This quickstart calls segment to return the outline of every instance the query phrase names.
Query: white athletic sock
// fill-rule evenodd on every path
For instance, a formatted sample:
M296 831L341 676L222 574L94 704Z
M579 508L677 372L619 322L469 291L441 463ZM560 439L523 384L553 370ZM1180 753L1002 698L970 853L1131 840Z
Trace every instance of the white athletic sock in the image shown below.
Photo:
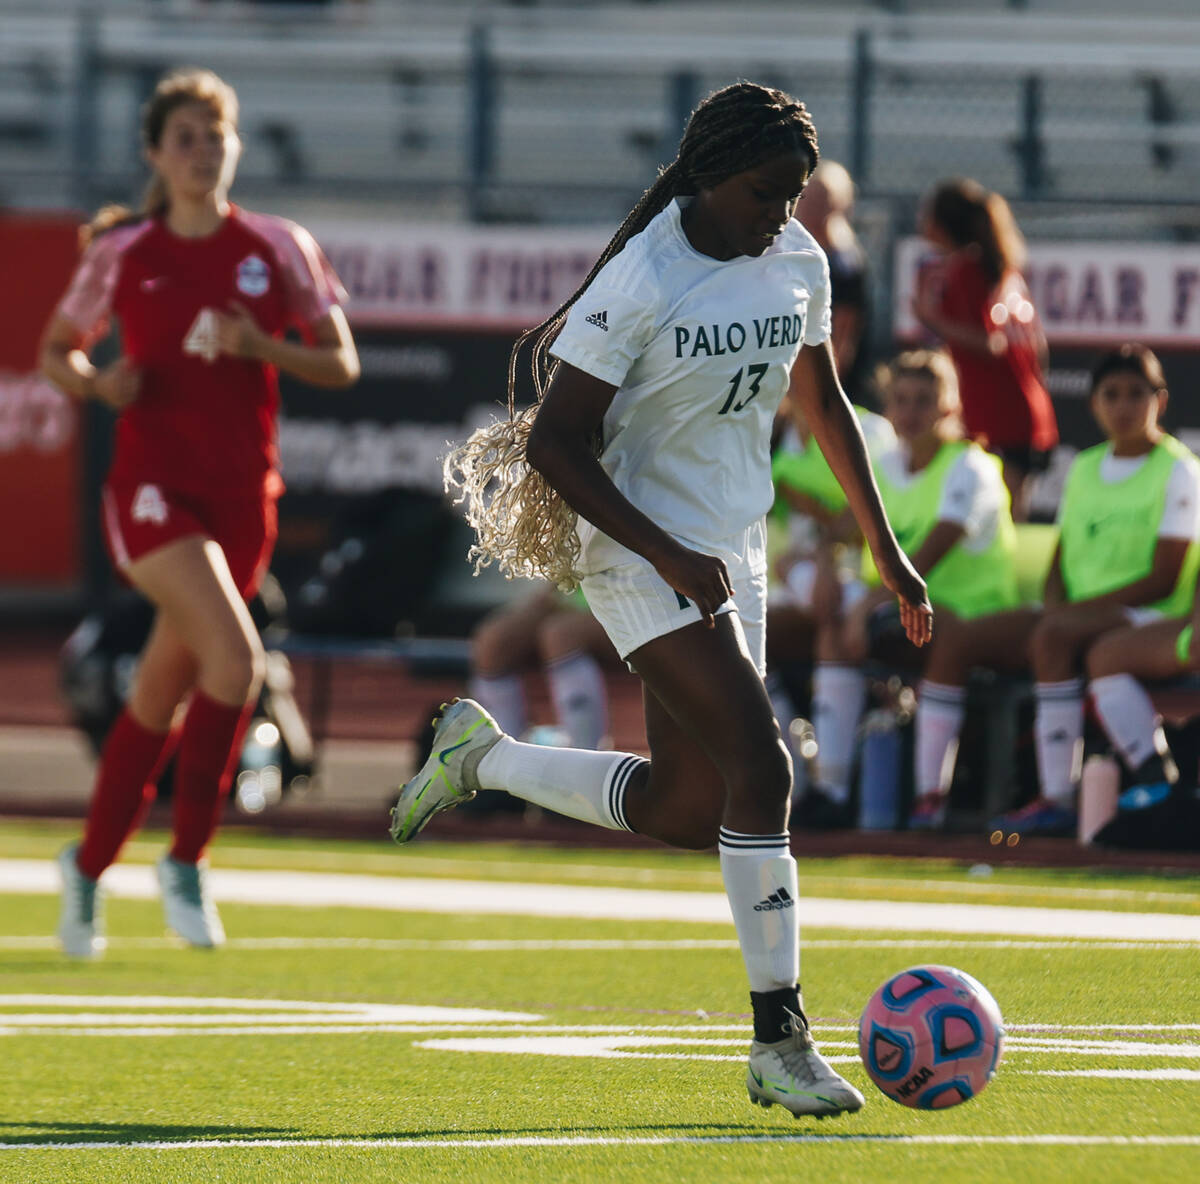
M915 721L915 788L918 795L948 791L950 784L965 712L966 691L963 687L940 684L925 679L920 688Z
M634 754L551 747L523 743L505 735L486 753L479 764L477 774L482 788L499 789L558 813L610 829L632 831L624 812L625 791L634 773L650 762Z
M1093 679L1090 687L1097 715L1106 732L1130 771L1135 771L1159 750L1156 742L1159 729L1159 719L1149 696L1140 682L1130 674L1122 673Z
M576 651L546 665L547 677L559 724L568 734L572 748L598 749L608 734L607 690L602 669L594 657L582 651Z
M1072 808L1074 801L1074 790L1079 778L1084 720L1083 684L1079 678L1059 682L1034 684L1037 706L1035 727L1036 747L1042 795L1059 805Z
M520 736L527 729L527 706L523 678L518 674L492 676L472 674L468 683L469 696L479 702L495 719L505 733L512 736Z
M722 827L719 834L719 854L721 870L752 992L765 992L794 987L799 979L799 927L797 913L798 888L796 863L789 851L788 834L764 835L746 835Z
M859 722L865 701L866 677L859 668L845 664L819 663L814 671L812 720L818 749L816 781L837 802L848 801L850 793L850 781Z

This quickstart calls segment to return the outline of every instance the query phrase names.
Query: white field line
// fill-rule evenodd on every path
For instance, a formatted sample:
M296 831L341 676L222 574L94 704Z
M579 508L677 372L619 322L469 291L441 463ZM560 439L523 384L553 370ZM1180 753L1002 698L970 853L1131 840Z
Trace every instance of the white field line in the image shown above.
M1034 894L1088 902L1121 901L1146 905L1157 901L1200 904L1200 893L1185 891L1175 892L1125 888L1091 888L1075 885L1007 884L995 882L987 872L969 879L908 879L888 877L838 877L837 884L867 890L874 896L893 899L915 890L936 893L942 896L991 894L1012 896ZM721 889L721 873L692 870L683 873L666 869L587 864L571 862L541 864L554 883L586 880L593 884L666 888L685 882L690 890ZM417 875L455 873L451 878L495 878L519 881L528 873L525 865L511 860L441 857L407 852L401 859L407 870ZM397 854L365 851L354 858L357 870L391 876L398 872ZM251 868L254 860L264 860L261 870L293 870L264 856L263 850L226 841L220 848ZM340 866L345 856L306 851L304 871L320 871L322 862ZM157 857L161 845L135 839L127 848L144 858ZM801 864L800 885L802 894L821 883L817 875L805 875Z
M877 876L838 876L838 883L847 887L865 889L877 896L895 897L916 890L934 892L943 896L1020 895L1058 896L1064 900L1151 903L1155 901L1200 902L1200 892L1175 892L1133 888L1091 888L1062 884L1003 884L994 882L990 865L987 872L973 872L973 879L906 879ZM542 864L555 883L585 880L597 884L639 884L649 888L670 888L672 883L706 884L715 889L721 889L721 872L697 870L682 872L650 867L617 867L601 864L581 864L572 859L570 864ZM495 877L520 881L528 870L513 860L440 858L422 854L410 854L406 861L409 870L417 874L456 872L456 877ZM392 877L397 872L396 855L365 852L354 860L365 871L376 871ZM234 855L241 865L264 858L261 849L223 843L222 850ZM817 876L805 876L803 863L800 867L800 892L819 882ZM144 853L157 855L158 846L135 842L130 847Z
M337 937L287 937L227 938L225 948L236 950L293 950L328 949L391 952L687 951L738 950L736 939L402 939ZM1017 950L1164 951L1185 952L1200 948L1200 942L1138 942L1101 939L1052 940L973 939L942 939L922 938L900 939L869 938L865 939L818 939L802 941L804 950L825 949L1013 949ZM180 948L185 944L172 934L159 937L106 937L107 949L157 949ZM0 935L0 950L32 950L59 949L59 939L48 935Z
M739 949L735 939L401 939L303 936L298 937L228 938L225 948L235 950L293 950L328 949L391 952L646 951L706 951ZM1200 942L1137 942L1100 939L1077 939L1072 941L991 939L869 939L825 939L803 940L803 950L826 949L1012 949L1016 950L1163 951L1185 952L1200 948ZM106 937L107 949L155 949L182 948L184 942L171 934L161 937ZM47 950L61 947L58 938L46 935L0 936L0 950Z
M341 874L253 871L226 869L210 873L213 896L219 901L269 906L361 908L462 915L518 915L565 918L729 924L732 919L724 893L602 888L566 885L403 878ZM803 925L823 928L949 932L1134 940L1200 941L1200 916L1003 906L805 898L798 903ZM0 860L0 892L43 894L59 891L57 869L50 861ZM140 899L156 898L158 890L151 867L115 866L105 875L105 887L115 895Z
M899 1145L974 1146L1002 1145L1014 1146L1200 1147L1200 1134L1153 1136L1046 1134L1003 1135L901 1135L864 1133L859 1135L783 1134L695 1136L504 1136L489 1139L471 1138L445 1139L328 1138L196 1139L173 1141L0 1142L0 1151L52 1151L146 1150L150 1151L264 1148L280 1149L303 1148L395 1149L478 1149L631 1146L714 1145L742 1144L759 1145L793 1144L842 1146L874 1142L887 1150Z
M1081 1077L1115 1079L1193 1081L1200 1082L1200 1070L1189 1069L1161 1068L1162 1069L1082 1070L1043 1070L1037 1075L1063 1077Z

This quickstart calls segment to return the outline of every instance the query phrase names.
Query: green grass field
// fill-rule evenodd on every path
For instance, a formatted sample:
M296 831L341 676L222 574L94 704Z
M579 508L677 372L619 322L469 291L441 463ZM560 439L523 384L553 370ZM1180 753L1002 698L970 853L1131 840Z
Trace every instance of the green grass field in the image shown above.
M570 851L491 845L340 843L224 836L213 856L218 872L240 871L250 888L276 873L321 872L306 907L226 901L221 909L231 943L215 953L183 949L164 937L159 903L134 885L108 902L109 953L94 965L65 962L51 939L58 902L39 872L72 830L23 824L0 834L0 1014L6 1104L0 1117L0 1179L7 1181L649 1181L950 1179L989 1184L1016 1180L1197 1181L1200 1168L1200 941L1034 937L1019 919L1010 935L993 924L997 909L1056 910L1054 917L1133 923L1146 935L1200 915L1200 879L1001 867L990 874L949 863L858 859L801 861L802 897L859 900L869 920L875 902L902 902L921 926L930 903L978 907L980 932L822 927L816 910L804 912L803 973L807 1006L823 1049L868 1095L861 1113L820 1124L749 1106L742 1084L750 1010L731 926L714 922L508 914L505 892L528 884L536 901L587 900L594 892L719 894L716 857L652 852ZM997 1079L980 1098L946 1113L910 1112L874 1090L857 1060L854 1027L864 1001L888 974L923 961L960 966L985 982L1004 1009L1009 1045ZM403 880L461 894L463 880L494 886L454 898L479 901L450 911L320 905L322 886L349 875L368 904ZM122 867L136 880L161 849L161 835L132 843Z

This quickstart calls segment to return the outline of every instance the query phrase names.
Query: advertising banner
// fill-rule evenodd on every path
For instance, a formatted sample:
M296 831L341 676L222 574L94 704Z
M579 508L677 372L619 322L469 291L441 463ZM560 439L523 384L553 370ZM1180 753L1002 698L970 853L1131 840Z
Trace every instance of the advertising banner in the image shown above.
M0 214L0 253L7 282L0 284L0 481L0 587L7 591L72 590L80 579L80 415L77 405L35 373L38 343L47 320L67 284L76 261L78 219L71 215Z
M581 284L607 241L607 233L595 230L478 227L358 222L327 222L309 226L349 291L348 315L356 327L397 328L426 327L455 328L470 331L520 330L540 322Z
M1200 349L1200 246L1107 242L1036 242L1029 245L1028 283L1051 345L1106 347L1117 341L1135 340L1155 349ZM921 266L934 258L931 248L920 238L901 239L896 250L894 334L901 341L918 339L923 330L912 314L911 306Z

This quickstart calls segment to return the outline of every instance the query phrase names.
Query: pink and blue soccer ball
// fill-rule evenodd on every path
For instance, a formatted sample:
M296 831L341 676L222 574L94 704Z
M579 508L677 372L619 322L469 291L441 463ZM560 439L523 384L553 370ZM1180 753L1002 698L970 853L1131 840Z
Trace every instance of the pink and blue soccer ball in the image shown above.
M978 1095L993 1077L1003 1053L1004 1031L1000 1009L989 991L971 976L950 966L927 965L910 968L891 977L876 990L865 1007L859 1025L859 1049L867 1073L883 1093L900 1104L919 1109L941 1109L957 1105Z

